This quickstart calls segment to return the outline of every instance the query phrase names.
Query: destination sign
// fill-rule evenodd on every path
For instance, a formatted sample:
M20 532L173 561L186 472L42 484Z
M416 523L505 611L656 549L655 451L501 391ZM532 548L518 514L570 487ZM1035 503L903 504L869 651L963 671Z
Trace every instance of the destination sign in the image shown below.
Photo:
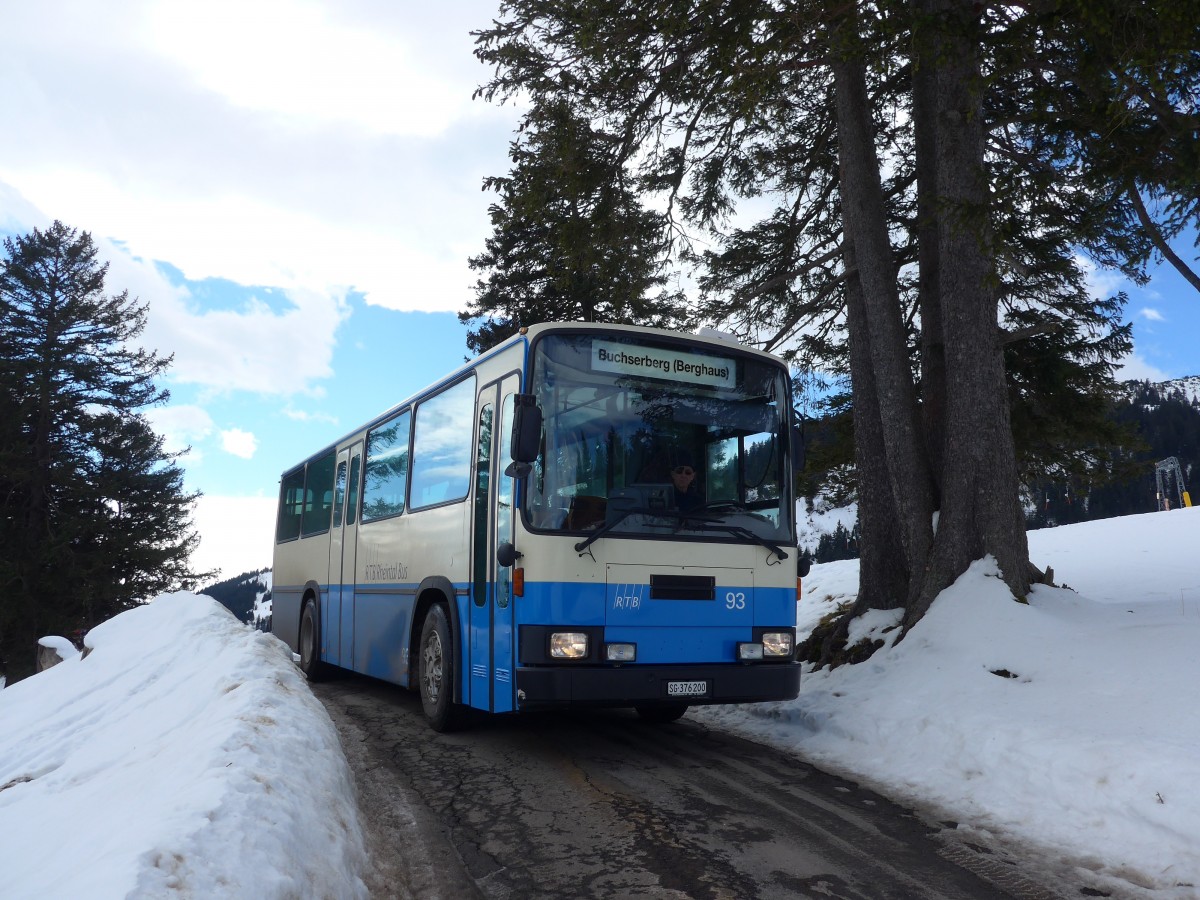
M596 339L592 341L591 365L593 370L619 374L672 380L713 387L732 388L736 386L736 373L734 360L657 347L649 347Z

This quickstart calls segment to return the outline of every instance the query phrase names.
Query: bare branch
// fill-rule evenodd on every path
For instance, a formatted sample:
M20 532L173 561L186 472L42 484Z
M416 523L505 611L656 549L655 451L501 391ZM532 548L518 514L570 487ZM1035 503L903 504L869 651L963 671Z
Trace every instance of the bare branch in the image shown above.
M1135 185L1128 187L1127 193L1132 203L1144 231L1159 252L1196 290L1200 293L1200 277L1172 249L1164 238L1159 228L1150 216Z

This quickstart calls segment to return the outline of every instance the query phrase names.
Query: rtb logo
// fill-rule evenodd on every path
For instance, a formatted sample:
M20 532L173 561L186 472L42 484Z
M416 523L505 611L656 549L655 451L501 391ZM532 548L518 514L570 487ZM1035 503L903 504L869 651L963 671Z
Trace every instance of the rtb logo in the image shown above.
M626 584L620 584L615 587L613 599L613 609L637 610L641 608L642 598L648 588L648 585Z

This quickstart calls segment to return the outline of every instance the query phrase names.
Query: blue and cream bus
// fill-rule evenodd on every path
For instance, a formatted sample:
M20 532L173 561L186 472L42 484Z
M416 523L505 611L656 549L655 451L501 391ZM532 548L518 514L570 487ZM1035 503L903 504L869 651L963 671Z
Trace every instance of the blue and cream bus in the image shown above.
M313 680L336 666L416 689L433 728L450 729L468 708L498 713L585 706L634 707L643 718L670 722L692 705L790 699L798 695L800 668L794 657L798 578L792 477L803 452L791 409L789 373L780 359L728 340L635 327L589 324L546 324L530 327L282 474L274 558L273 631L299 655L302 670Z

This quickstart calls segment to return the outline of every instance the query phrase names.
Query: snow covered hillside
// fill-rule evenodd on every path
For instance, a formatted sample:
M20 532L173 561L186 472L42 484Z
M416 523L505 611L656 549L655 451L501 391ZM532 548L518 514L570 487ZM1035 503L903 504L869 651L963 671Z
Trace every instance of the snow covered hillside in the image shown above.
M1157 385L1163 394L1169 394L1176 390L1180 391L1193 403L1200 403L1200 376L1189 376L1159 383Z

